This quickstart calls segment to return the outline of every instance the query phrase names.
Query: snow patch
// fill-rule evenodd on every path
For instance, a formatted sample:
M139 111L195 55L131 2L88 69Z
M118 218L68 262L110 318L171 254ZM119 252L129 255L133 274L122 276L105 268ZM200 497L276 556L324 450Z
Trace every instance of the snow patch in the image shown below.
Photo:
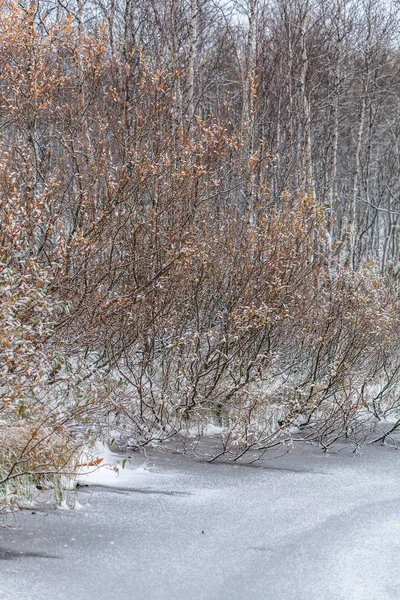
M200 436L209 437L221 435L226 431L226 427L218 426L208 422L209 423L203 424L205 423L199 424L201 425L194 426L185 430L185 437L192 438L196 438Z
M137 468L132 468L129 463L129 459L112 452L105 444L97 443L92 451L86 453L86 459L82 461L82 465L77 476L77 482L82 485L96 485L118 487L122 487L141 482L146 482L159 475L150 471L147 461Z

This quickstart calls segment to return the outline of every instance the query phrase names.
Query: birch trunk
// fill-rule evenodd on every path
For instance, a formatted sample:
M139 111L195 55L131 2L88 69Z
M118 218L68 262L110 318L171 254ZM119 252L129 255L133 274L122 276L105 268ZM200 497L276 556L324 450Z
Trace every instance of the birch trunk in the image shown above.
M198 10L198 0L191 0L190 6L191 12L190 16L189 33L188 64L188 80L187 89L188 97L187 120L187 127L189 131L191 128L195 112L194 93L195 67L195 58L196 50L197 32Z
M256 0L249 0L248 5L248 27L243 76L242 89L241 133L243 146L243 157L244 161L248 161L252 153L253 141L253 132L254 128L253 123L254 95L253 91L254 81L254 41L256 8ZM254 178L250 172L245 188L245 201L250 224L254 222L254 197L253 182Z
M304 12L301 20L300 31L301 62L300 71L300 91L302 111L303 128L303 132L301 156L301 167L302 171L301 176L302 186L303 190L308 191L314 189L312 165L311 136L311 121L310 104L307 92L307 76L309 63L307 49L307 31L309 20L309 0L307 0L304 7Z
M342 43L340 25L342 19L341 8L341 0L337 0L336 31L336 59L334 77L334 96L332 108L331 143L329 173L328 201L329 211L329 231L332 236L332 228L333 208L336 196L337 152L338 154L339 126L339 104L342 70Z
M248 154L251 150L252 136L252 129L251 124L253 109L253 94L254 72L254 38L255 22L256 0L249 0L248 7L249 14L247 40L245 54L244 70L243 74L242 93L241 131L245 144L245 150Z
M352 192L350 206L350 220L349 243L349 264L355 268L355 255L357 235L357 199L359 191L360 168L362 145L365 121L367 93L368 93L370 73L370 37L371 33L370 24L368 24L368 32L365 47L365 71L362 83L362 92L358 123L358 127L354 159L353 178Z

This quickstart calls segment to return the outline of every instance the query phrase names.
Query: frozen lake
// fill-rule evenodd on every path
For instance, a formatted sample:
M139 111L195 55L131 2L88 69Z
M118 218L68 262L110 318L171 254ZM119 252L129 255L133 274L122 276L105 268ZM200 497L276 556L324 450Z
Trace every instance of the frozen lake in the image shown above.
M146 471L123 471L120 478L78 491L82 510L30 511L2 518L0 530L0 599L5 600L212 600L380 600L400 598L400 451L385 447L368 447L356 456L345 450L327 455L312 447L301 447L284 456L266 461L258 466L204 463L188 457L155 451L148 452ZM141 466L146 458L141 454L134 457L133 466Z

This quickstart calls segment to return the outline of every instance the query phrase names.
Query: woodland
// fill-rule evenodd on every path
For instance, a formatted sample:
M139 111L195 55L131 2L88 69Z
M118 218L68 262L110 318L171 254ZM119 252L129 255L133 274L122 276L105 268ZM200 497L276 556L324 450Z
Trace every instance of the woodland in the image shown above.
M84 450L100 439L126 449L207 436L212 431L217 442L214 457L237 461L249 451L263 453L279 445L287 449L300 438L327 449L346 440L356 448L365 443L389 443L400 424L399 280L400 266L400 5L395 1L365 0L0 0L0 501L2 508L20 504L32 486L52 486L60 492L63 478L73 476L84 461Z

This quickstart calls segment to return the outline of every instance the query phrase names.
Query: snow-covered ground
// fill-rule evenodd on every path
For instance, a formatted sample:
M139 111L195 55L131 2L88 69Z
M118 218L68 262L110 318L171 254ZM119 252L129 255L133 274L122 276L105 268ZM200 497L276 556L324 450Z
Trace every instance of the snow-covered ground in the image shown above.
M184 456L154 450L134 456L133 464L122 469L122 459L105 450L100 471L81 474L81 483L90 485L80 488L78 500L82 510L36 510L3 517L0 529L0 599L5 600L217 600L383 600L400 598L400 451L385 447L368 447L356 456L343 447L335 454L324 454L316 448L303 446L286 455L265 461L259 466L203 463Z

